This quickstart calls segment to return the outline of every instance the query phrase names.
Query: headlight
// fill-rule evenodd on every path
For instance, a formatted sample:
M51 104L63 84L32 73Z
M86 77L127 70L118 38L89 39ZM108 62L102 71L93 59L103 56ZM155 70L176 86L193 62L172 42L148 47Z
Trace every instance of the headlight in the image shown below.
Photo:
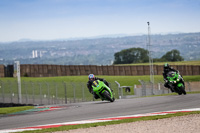
M178 82L180 79L177 79Z
M173 82L176 83L176 81Z

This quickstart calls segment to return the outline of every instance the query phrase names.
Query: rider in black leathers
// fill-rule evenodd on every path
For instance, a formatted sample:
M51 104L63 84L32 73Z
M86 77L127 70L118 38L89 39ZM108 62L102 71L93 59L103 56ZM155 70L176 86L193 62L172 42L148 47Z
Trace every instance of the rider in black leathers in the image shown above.
M107 81L102 78L95 77L94 74L91 74L88 76L89 80L87 83L87 86L89 90L89 92L93 94L95 99L98 99L100 97L95 93L93 91L92 85L93 81L98 80L103 81L109 88L109 85Z
M173 92L174 92L173 87L171 84L170 85L167 79L167 73L171 71L173 71L177 73L179 73L179 71L174 69L170 67L168 63L165 63L164 66L163 77L165 82L164 86L167 88L168 88Z

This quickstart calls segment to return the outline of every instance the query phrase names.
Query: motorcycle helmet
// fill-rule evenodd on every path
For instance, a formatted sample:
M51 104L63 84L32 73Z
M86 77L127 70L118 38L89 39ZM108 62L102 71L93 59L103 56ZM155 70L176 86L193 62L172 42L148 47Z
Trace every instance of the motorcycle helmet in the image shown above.
M89 74L89 77L88 75L89 80L95 80L95 78L94 74Z
M165 63L164 65L164 69L169 69L169 67L170 67L168 63Z

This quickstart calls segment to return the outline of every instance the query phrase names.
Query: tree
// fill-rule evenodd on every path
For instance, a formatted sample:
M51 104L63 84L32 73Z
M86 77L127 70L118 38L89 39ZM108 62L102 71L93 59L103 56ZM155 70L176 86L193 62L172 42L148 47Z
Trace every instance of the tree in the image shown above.
M121 51L114 54L115 57L114 64L124 64L137 63L141 63L148 62L148 51L142 48L129 48L131 49L126 49Z
M173 61L171 62L179 61L183 61L184 59L181 55L180 57L180 52L178 50L174 49L175 50L172 50L168 52L160 58L162 59L160 60L167 61Z

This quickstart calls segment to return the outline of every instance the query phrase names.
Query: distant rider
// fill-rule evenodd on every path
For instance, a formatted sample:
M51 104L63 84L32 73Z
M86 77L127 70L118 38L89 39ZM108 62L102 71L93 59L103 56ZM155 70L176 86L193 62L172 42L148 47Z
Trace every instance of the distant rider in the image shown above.
M87 86L89 90L89 92L93 94L95 99L98 99L100 97L95 93L93 91L92 85L93 81L98 80L103 81L109 88L109 85L107 81L102 78L95 77L94 74L89 74L88 79L89 77L89 81L87 82Z
M179 71L174 69L171 67L170 66L168 63L165 63L164 66L163 77L165 82L164 86L167 88L169 88L173 93L174 91L172 88L174 87L170 85L167 79L167 76L168 72L173 71L177 73L179 73Z

